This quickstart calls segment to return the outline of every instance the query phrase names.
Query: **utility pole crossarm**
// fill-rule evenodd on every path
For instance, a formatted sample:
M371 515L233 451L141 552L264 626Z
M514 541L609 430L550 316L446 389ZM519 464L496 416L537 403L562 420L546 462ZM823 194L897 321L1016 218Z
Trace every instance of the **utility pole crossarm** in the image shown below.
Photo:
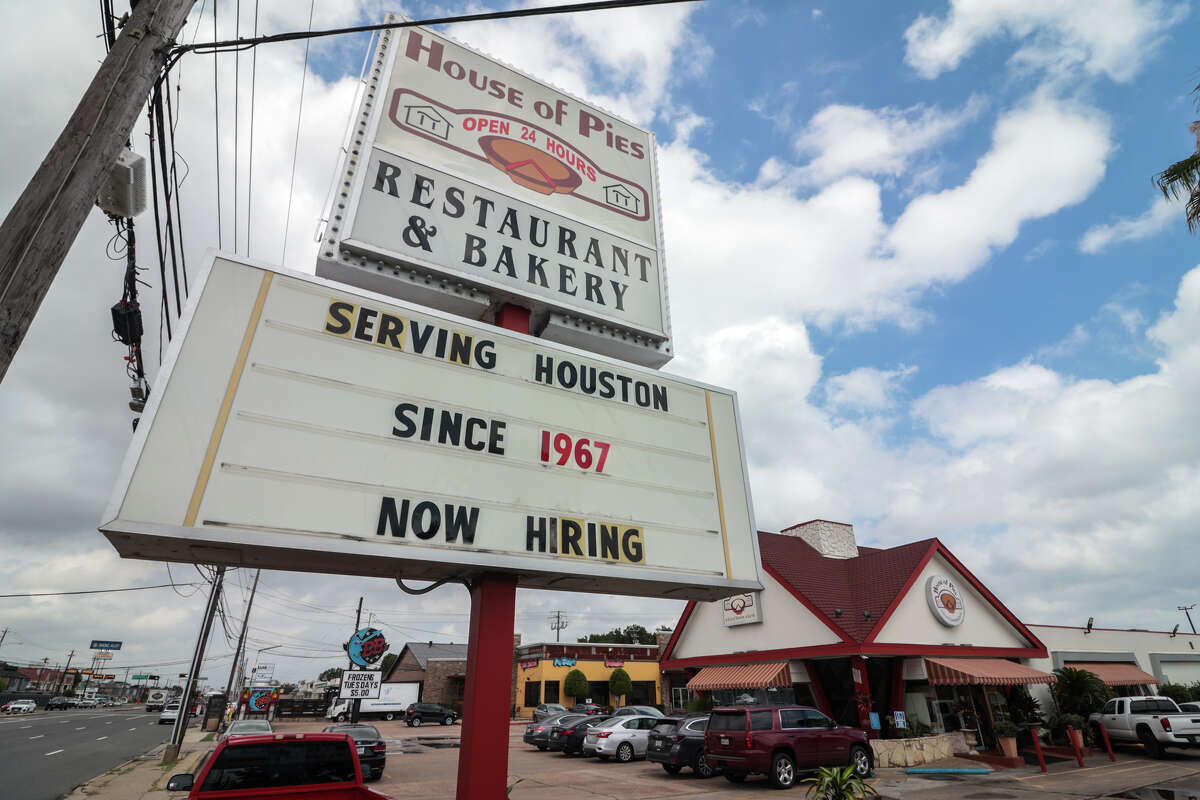
M195 0L143 0L137 4L67 124L0 227L0 381L4 376L38 309L85 220L115 160L129 138L136 119L161 71Z

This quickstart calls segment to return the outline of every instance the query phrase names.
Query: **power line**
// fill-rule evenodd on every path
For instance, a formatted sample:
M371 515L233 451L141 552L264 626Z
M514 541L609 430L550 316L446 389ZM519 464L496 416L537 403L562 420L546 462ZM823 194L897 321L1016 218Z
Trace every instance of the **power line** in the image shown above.
M286 256L294 190L294 183L297 160L301 121L304 99L304 93L311 40L306 39L298 108L289 191L282 252L281 263L286 265ZM315 0L310 0L310 8L308 20L308 30L311 31Z
M0 599L9 598L76 595L133 591L185 586L196 586L202 584L192 583L170 583L148 586L107 589L85 590L54 592L27 593L5 594L0 595Z

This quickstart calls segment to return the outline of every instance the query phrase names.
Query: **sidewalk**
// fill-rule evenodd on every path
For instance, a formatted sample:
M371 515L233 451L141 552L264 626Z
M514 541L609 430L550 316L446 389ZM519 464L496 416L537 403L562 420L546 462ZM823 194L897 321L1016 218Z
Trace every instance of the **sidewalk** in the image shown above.
M214 741L200 741L209 734L196 728L190 728L187 732L177 761L164 765L160 763L166 744L160 744L147 753L119 765L79 786L67 796L66 800L96 800L103 798L126 800L167 800L171 797L180 797L181 793L167 793L165 786L171 775L194 772L208 752L216 745Z

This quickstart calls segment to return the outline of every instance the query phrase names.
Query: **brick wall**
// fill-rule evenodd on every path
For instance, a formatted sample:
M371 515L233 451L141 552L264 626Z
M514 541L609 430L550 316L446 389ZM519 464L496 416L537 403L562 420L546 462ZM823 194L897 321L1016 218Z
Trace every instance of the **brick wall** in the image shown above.
M457 707L462 702L463 679L452 677L466 672L466 661L459 659L429 659L426 666L424 686L422 692L422 701Z

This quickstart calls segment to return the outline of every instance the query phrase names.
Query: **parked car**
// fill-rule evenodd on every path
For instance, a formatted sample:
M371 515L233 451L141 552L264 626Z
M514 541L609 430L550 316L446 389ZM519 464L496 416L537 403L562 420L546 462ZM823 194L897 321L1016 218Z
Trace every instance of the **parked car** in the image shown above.
M46 708L49 710L64 710L72 707L71 698L63 696L55 696L48 701Z
M548 717L567 713L568 709L563 705L555 703L544 703L539 705L534 709L532 718L534 722L538 722Z
M575 713L580 713L592 715L600 715L605 713L604 708L596 704L588 703L576 703L570 710Z
M547 750L549 746L549 737L552 725L568 714L559 714L530 724L526 727L522 737L524 742L541 750Z
M347 734L354 740L361 765L364 779L377 780L382 777L385 768L387 747L386 742L376 727L364 724L341 724L325 727L322 732Z
M571 729L573 725L589 720L589 715L575 714L568 714L557 717L547 731L546 740L549 751L558 752L562 750L562 737L565 730Z
M1200 719L1195 712L1182 712L1171 698L1160 696L1114 698L1106 703L1102 710L1089 716L1089 724L1095 727L1102 721L1112 742L1141 742L1149 756L1160 759L1168 747L1185 747L1200 745Z
M610 719L610 716L584 716L580 721L562 730L559 736L559 748L563 754L568 756L583 753L583 747L586 735L590 729Z
M432 703L414 703L409 705L405 713L405 721L411 727L416 727L425 722L437 722L443 725L453 725L459 717L458 713L448 707Z
M652 706L638 705L629 705L616 710L613 715L619 716L634 715L649 716L653 716L661 718L665 716L663 712Z
M78 700L78 707L83 708L97 708L99 704L95 698L82 698Z
M602 761L615 756L618 761L625 763L646 755L649 734L662 718L648 715L638 716L625 715L613 717L589 730L585 737L583 750L585 755L595 755Z
M303 797L307 800L390 800L385 796L364 786L360 759L353 739L345 734L323 733L303 733L245 737L222 740L195 774L176 774L167 783L168 792L188 792L187 800L214 800L231 796L262 798L290 798Z
M5 713L11 714L32 713L37 710L36 701L29 699L22 699L12 701L3 707Z
M158 724L174 723L179 716L181 705L178 700L167 703L160 713L158 720Z
M678 774L683 767L690 767L699 778L711 778L716 772L707 759L704 748L704 736L708 721L707 715L682 718L662 718L648 736L647 761L661 764L668 774Z
M241 736L270 734L275 731L268 720L250 719L234 720L217 739L222 740L228 738Z
M705 747L708 762L721 770L729 782L740 783L751 773L766 774L775 788L790 788L796 783L799 772L823 767L851 765L860 777L868 777L873 767L873 758L866 733L860 729L839 725L816 709L796 706L751 706L713 709L705 734Z

